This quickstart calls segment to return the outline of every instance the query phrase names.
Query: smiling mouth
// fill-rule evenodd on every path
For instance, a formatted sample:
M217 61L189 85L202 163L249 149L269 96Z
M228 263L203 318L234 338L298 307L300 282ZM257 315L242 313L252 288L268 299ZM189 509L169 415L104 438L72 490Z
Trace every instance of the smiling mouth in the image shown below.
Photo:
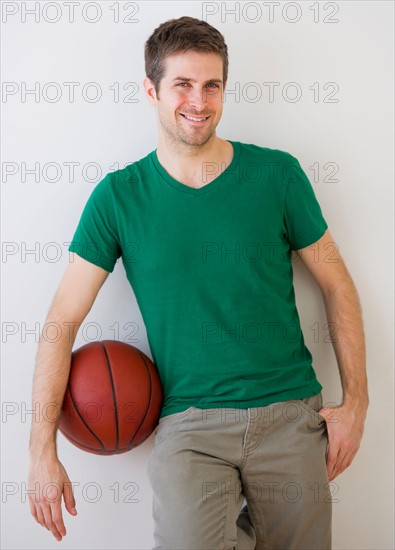
M195 117L190 115L186 115L182 113L180 113L186 120L197 123L202 123L206 121L209 117L210 116L204 117Z

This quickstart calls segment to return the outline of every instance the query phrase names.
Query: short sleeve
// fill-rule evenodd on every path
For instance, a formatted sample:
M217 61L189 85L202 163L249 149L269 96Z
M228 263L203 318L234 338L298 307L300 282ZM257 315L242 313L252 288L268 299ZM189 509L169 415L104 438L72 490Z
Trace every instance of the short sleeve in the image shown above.
M116 216L113 197L111 191L111 174L107 174L96 186L92 192L83 210L78 224L68 250L77 254L86 260L110 272L113 271L116 261L121 255L121 248L117 229Z
M287 238L290 244L291 250L297 250L305 247L315 242L321 238L328 227L310 181L295 157L289 154L289 159L283 167L283 177L287 184L285 197L284 218Z

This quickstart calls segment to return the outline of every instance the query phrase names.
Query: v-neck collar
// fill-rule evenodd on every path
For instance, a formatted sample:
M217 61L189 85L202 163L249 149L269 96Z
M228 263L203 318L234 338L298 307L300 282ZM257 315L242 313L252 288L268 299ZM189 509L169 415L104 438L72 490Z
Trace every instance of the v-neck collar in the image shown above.
M151 154L152 161L156 169L162 178L170 185L174 188L182 192L197 195L203 195L216 189L228 179L229 174L234 171L239 159L240 150L240 146L239 142L227 140L233 147L233 157L227 168L213 180L200 188L191 187L178 181L169 174L160 163L157 156L157 148Z

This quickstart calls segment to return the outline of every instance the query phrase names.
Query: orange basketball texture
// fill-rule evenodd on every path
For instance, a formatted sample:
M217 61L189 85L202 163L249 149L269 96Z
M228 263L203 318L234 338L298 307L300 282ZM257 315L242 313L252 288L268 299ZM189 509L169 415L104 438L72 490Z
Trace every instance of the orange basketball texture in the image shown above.
M59 430L67 439L80 449L94 454L109 455L124 453L140 445L154 430L158 423L161 409L163 394L158 372L155 365L142 351L127 343L109 340L87 343L72 353L69 378L63 402Z

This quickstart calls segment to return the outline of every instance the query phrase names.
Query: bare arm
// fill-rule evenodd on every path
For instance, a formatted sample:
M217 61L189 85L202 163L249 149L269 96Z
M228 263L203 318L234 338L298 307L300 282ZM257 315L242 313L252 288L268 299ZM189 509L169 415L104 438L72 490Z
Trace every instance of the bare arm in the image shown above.
M56 327L60 327L60 338L45 338L42 332L38 348L33 383L32 401L40 412L38 420L33 417L31 428L29 446L30 463L29 472L29 490L35 490L35 494L28 494L31 513L40 524L52 531L57 540L61 540L66 533L62 517L61 498L63 494L67 510L74 515L75 503L72 493L70 481L65 470L57 457L56 435L59 424L61 408L69 374L72 349L79 327L90 310L99 291L108 275L106 271L73 253L72 260L67 267L51 304L45 323L54 323ZM47 490L44 495L42 489L47 483L53 483L55 487L50 494Z
M328 229L323 237L313 245L298 252L304 263L319 285L321 289L326 309L327 318L331 331L331 339L337 360L343 392L342 404L334 409L330 407L324 408L319 412L327 421L329 444L327 463L329 479L332 480L350 465L360 446L369 401L366 368L366 353L361 304L353 281L337 249L336 244Z

